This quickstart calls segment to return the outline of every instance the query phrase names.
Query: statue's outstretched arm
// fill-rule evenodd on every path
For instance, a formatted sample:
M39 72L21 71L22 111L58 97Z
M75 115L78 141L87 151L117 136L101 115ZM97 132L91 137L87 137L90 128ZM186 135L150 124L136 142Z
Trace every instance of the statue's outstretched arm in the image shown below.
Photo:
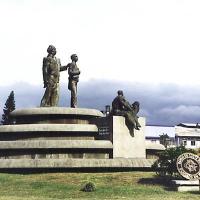
M65 71L69 68L70 64L69 64L65 66L60 66L60 71Z

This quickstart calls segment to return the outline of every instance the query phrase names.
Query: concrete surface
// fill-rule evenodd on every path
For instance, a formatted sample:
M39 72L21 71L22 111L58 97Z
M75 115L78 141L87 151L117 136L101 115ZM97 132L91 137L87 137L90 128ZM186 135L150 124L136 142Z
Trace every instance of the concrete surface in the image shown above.
M200 191L200 189L199 180L172 180L172 185L176 190L180 192L195 191Z
M156 160L138 159L0 159L0 169L5 169L5 168L9 169L20 168L78 168L76 169L85 168L136 168L150 168L151 166L155 161Z
M14 110L11 114L12 117L22 116L39 115L82 115L87 116L102 117L103 115L100 111L95 109L79 108L75 108L57 107L40 107L36 108L32 108L22 109L18 109Z
M11 133L20 132L57 132L97 132L98 130L97 126L96 125L88 124L21 124L17 125L6 125L0 126L0 133L4 133L7 132Z
M0 141L0 150L5 149L53 149L51 148L56 149L112 149L112 144L110 141L102 140L35 140L37 141L32 140L29 140L25 141Z
M131 136L129 130L126 125L125 122L125 118L121 116L113 116L113 142L113 158L145 158L146 156L145 149L146 151L145 140L145 134L144 136L145 128L145 118L141 117L139 118L139 122L141 126L141 128L139 131L134 129L134 136Z

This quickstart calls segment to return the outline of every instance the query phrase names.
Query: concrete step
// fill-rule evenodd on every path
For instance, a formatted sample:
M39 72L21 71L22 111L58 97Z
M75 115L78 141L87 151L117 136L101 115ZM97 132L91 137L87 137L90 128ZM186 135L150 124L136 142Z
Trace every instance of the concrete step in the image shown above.
M99 111L94 109L80 108L76 108L56 107L40 107L38 108L33 108L19 109L15 110L11 113L11 117L12 117L16 124L53 124L51 123L56 124L54 123L61 124L90 124L92 123L92 119L95 119L103 116L103 114Z
M98 110L94 109L82 108L78 108L54 107L39 107L37 108L32 108L18 109L14 110L11 114L12 117L31 116L39 116L43 115L45 116L54 115L77 116L86 116L97 117L101 117L104 115Z
M21 124L17 125L4 125L0 126L0 134L5 133L14 133L12 134L19 132L98 132L98 129L96 125L88 124Z
M23 149L112 149L113 147L111 142L107 140L27 140L25 141L0 141L0 150Z
M15 168L22 169L33 168L37 169L42 168L52 168L67 169L71 168L75 169L88 168L108 168L112 169L117 168L123 169L124 168L146 168L146 169L150 168L155 161L156 160L150 159L141 159L137 158L139 159L0 159L0 169L17 169Z

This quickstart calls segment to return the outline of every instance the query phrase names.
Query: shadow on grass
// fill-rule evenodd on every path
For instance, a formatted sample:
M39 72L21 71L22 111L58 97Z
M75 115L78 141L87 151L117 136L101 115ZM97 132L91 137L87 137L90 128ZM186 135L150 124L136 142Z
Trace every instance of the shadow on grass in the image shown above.
M200 190L198 191L191 191L188 193L196 195L200 195Z
M74 172L79 173L104 173L125 172L144 171L144 172L151 171L149 168L128 168L130 167L124 168L119 168L115 167L111 168L104 168L100 167L100 168L81 167L79 168L6 168L0 169L0 173L19 174L34 174L53 173L70 173Z
M174 188L172 187L171 180L172 180L171 177L163 177L155 176L152 178L143 178L139 179L138 183L141 184L146 185L150 185L154 186L155 185L162 186L165 190L170 191L174 191Z

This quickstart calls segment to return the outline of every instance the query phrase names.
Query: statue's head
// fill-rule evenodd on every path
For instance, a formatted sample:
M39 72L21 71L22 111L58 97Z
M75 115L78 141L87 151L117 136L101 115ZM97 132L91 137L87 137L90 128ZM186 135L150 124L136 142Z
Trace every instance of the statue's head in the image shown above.
M140 103L137 101L135 101L132 105L133 107L137 107L135 106L139 107Z
M77 62L78 60L78 56L76 54L72 54L71 56L71 60Z
M50 54L54 55L52 56L56 55L56 49L53 45L49 45L48 49L47 47L47 52Z
M122 90L118 90L117 94L118 92L118 96L119 95L123 96L123 91Z

